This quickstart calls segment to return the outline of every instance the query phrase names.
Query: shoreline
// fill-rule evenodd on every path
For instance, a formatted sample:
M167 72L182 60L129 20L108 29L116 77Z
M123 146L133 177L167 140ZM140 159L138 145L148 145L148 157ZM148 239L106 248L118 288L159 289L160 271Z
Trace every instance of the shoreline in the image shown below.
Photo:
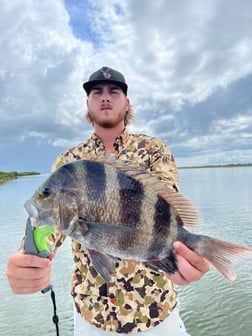
M182 166L177 168L180 169L194 169L211 168L229 168L246 167L252 167L252 163L246 163L242 164L236 163L238 164L223 164L211 165L193 166Z
M0 171L0 183L2 183L10 180L17 179L19 177L29 176L34 175L40 175L40 173L38 172L33 171L27 172L8 172Z
M179 167L179 165L177 168L182 170L183 169L195 169L214 168L228 168L247 167L252 167L252 163L247 163L243 164L236 163L238 164L222 164L212 165L192 166L183 166ZM15 172L17 171L12 172L8 172L0 171L0 183L21 177L35 175L39 175L42 173L34 171L20 172Z

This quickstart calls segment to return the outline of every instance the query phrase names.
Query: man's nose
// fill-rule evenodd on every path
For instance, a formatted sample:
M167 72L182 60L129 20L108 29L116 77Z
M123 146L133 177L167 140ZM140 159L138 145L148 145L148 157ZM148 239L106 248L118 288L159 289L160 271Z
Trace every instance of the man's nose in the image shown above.
M102 98L102 102L110 102L110 98L108 97L106 98Z
M105 102L110 102L110 95L108 91L104 90L102 94L102 101Z

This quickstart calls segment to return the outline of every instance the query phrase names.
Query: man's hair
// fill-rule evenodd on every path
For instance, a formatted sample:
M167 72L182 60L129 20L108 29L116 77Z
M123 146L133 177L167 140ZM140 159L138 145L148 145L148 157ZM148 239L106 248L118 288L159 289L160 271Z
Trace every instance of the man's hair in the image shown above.
M134 120L134 113L131 105L130 104L128 111L126 111L124 118L124 123L126 127L130 122ZM88 110L87 111L85 117L85 119L88 123L93 124L92 117L91 119L90 114Z

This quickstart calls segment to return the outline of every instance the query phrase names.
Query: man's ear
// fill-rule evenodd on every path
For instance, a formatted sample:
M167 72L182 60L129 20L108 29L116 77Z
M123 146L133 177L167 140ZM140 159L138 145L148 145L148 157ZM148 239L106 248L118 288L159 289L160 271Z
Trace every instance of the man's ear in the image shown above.
M127 104L127 111L130 107L130 100L127 96L126 100Z

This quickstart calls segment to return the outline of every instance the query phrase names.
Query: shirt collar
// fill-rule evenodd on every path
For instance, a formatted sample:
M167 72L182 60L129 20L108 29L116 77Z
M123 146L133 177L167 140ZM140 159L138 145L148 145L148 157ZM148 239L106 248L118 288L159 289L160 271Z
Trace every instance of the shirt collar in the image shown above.
M129 138L129 134L127 130L125 128L124 131L118 136L117 136L115 140L114 145L122 147L120 146L122 146L127 142ZM103 145L103 144L99 137L94 133L93 133L90 139L91 139L96 147L104 146Z

